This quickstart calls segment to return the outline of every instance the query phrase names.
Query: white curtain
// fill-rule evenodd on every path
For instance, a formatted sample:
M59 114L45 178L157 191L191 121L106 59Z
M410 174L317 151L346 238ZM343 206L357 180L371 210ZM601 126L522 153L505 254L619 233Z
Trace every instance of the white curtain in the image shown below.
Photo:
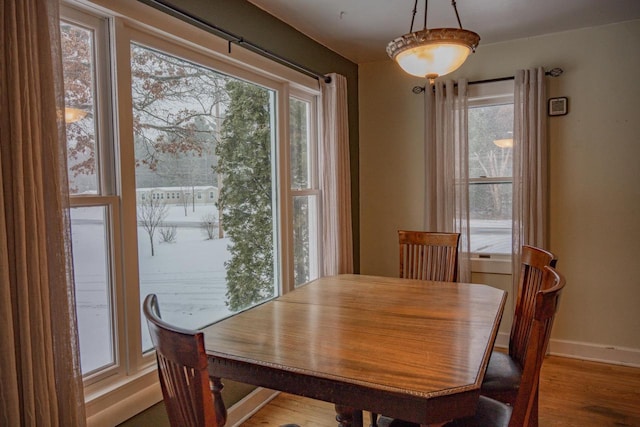
M460 233L458 281L469 282L471 278L470 264L469 216L468 199L468 110L467 79L462 79L456 82L449 80L443 82L439 81L426 88L425 100L425 168L426 190L425 227L426 231L453 232Z
M546 99L545 72L543 68L526 70L518 70L515 76L514 97L514 147L513 170L513 257L514 287L518 284L518 273L520 269L520 254L522 245L530 245L547 249L548 205L548 148L546 114Z
M80 367L71 262L70 235L67 189L61 58L60 51L58 0L0 0L0 33L3 39L0 49L0 340L2 347L0 354L0 426L85 426L84 400Z
M333 73L328 75L331 79L330 84L320 80L322 103L322 135L321 139L319 165L323 212L322 225L322 238L323 262L322 275L331 275L349 273L353 273L353 251L351 213L351 190L347 99L347 84L344 76Z

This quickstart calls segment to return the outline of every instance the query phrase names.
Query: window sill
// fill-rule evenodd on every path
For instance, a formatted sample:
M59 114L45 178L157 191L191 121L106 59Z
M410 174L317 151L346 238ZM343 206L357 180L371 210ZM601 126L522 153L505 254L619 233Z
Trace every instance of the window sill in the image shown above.
M125 421L162 400L162 395L155 366L151 366L138 374L122 378L104 380L85 388L85 397L88 427L112 427Z
M512 275L512 262L510 256L497 256L493 258L489 258L471 257L471 271L474 273L484 273L493 274Z

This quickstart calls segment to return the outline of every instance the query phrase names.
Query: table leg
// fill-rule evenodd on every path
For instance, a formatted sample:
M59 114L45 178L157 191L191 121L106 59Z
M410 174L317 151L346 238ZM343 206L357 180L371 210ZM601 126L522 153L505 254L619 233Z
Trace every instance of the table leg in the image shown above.
M353 408L336 404L335 409L337 414L336 419L339 427L363 427L363 418L361 410L356 410Z
M223 385L220 378L210 377L210 387L213 397L214 403L214 408L216 420L216 425L220 426L224 426L226 424L227 416L227 412L222 397L221 392L224 386Z

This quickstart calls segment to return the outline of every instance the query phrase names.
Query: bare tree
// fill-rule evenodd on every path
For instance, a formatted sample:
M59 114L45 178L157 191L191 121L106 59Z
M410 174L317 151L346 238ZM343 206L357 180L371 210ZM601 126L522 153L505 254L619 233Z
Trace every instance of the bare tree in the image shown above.
M168 213L168 207L165 201L160 199L159 197L152 197L155 195L151 192L147 192L137 207L138 224L143 227L148 234L151 248L151 255L155 256L154 245L154 235L157 228L161 226Z
M161 243L174 243L176 242L177 234L177 226L173 225L175 226L164 226L159 230L161 237Z
M184 213L185 217L188 216L188 208L190 201L191 197L193 197L193 191L189 192L190 191L184 188L186 187L181 186L180 189L181 199L181 203L184 209Z
M209 241L215 238L216 218L215 213L211 212L202 216L200 226L205 232Z

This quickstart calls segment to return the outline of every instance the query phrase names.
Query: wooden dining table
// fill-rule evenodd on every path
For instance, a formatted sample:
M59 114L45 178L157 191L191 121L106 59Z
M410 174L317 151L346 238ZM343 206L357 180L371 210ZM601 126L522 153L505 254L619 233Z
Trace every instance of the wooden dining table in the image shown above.
M437 423L473 414L478 402L480 387L498 330L506 299L506 292L481 284L434 282L362 275L340 275L320 278L291 292L211 325L203 329L209 364L209 374L216 384L225 379L232 380L334 403L340 427L362 426L362 409L420 424Z

